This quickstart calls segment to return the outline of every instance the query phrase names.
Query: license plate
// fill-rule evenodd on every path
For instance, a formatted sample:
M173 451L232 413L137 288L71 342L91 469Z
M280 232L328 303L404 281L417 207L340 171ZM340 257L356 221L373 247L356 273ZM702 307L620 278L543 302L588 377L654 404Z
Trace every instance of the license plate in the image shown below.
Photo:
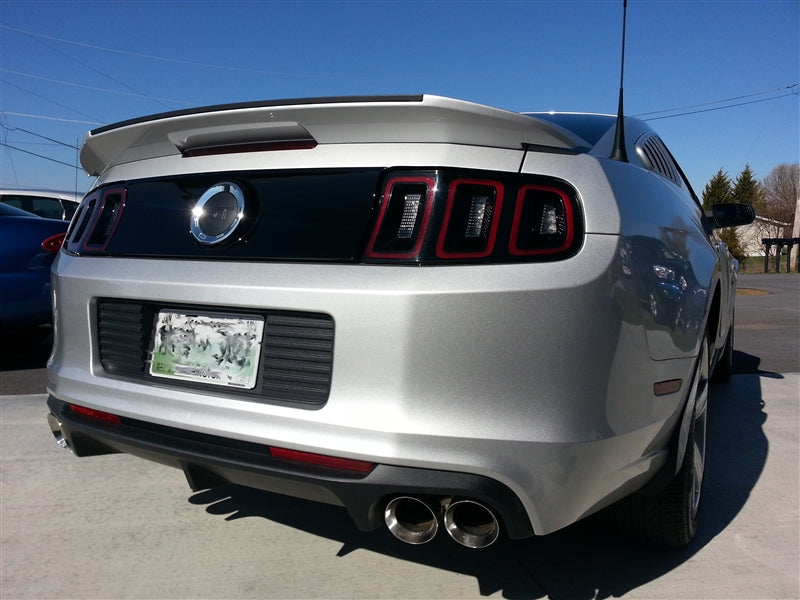
M155 324L153 353L149 371L152 376L252 390L256 384L264 325L264 318L257 316L214 315L190 314L166 310L161 310Z

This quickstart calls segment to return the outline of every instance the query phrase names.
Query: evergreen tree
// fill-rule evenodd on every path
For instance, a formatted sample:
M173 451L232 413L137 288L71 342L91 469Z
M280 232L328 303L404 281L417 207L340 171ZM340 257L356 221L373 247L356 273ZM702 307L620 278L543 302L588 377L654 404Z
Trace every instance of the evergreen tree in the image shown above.
M736 178L731 194L731 202L742 203L749 203L754 205L758 205L761 199L762 191L760 183L754 176L754 175L748 163L740 174Z
M731 181L727 174L720 168L718 171L706 185L702 194L702 201L703 209L707 211L710 210L712 205L720 203L730 202L732 193Z

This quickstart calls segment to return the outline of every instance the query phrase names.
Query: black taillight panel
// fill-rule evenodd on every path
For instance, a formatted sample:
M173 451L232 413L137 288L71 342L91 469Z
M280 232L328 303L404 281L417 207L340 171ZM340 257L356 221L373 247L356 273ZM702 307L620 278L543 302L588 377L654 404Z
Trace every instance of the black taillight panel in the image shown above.
M577 191L563 180L542 176L449 168L361 169L264 171L194 174L116 183L94 190L83 200L69 227L63 247L69 253L90 256L104 255L176 259L328 262L412 265L499 263L560 260L576 254L583 243L584 229L583 215ZM200 198L221 182L235 181L245 198L241 223L224 244L203 244L191 230L191 222Z
M386 176L374 224L364 256L366 262L405 264L451 264L466 263L544 261L563 259L576 254L583 240L583 217L576 190L563 181L548 177L438 169L421 173L393 171Z

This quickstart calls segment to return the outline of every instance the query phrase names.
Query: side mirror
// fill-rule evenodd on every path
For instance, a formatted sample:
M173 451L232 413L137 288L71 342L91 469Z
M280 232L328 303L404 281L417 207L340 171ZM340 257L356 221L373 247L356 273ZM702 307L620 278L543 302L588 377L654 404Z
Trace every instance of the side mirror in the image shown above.
M719 203L711 206L711 217L715 228L720 228L733 227L750 224L754 221L756 215L752 205L747 203Z

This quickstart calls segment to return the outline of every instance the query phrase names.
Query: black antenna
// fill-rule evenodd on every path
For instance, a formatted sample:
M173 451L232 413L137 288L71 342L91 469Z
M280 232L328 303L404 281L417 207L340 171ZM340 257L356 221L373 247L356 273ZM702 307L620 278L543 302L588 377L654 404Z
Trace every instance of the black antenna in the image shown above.
M623 97L624 68L625 56L625 44L626 22L627 0L623 0L623 17L622 40L622 51L620 77L620 85L616 129L613 147L613 151L610 158L617 161L628 162L628 159L625 145L624 122Z

